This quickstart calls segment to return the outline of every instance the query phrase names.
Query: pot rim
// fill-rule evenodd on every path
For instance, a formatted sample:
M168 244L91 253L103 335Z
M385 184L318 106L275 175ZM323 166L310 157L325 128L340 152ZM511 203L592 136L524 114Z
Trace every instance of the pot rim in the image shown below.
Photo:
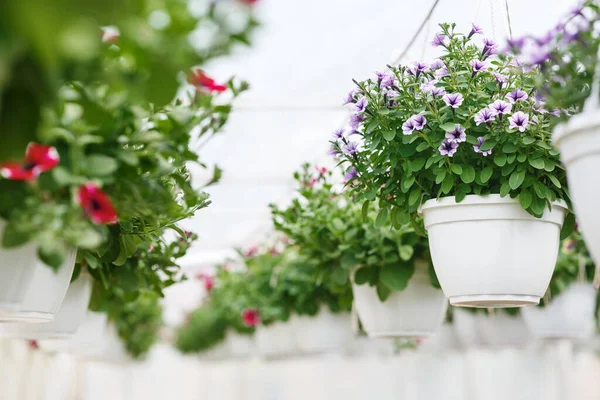
M431 199L422 204L418 211L419 215L423 215L423 211L435 208L465 206L487 204L485 205L494 204L514 204L521 206L519 202L518 197L513 199L509 196L502 197L498 194L491 194L487 195L467 195L462 201L457 203L455 200L455 196L447 196ZM564 200L560 199L553 202L551 204L569 211L569 208Z

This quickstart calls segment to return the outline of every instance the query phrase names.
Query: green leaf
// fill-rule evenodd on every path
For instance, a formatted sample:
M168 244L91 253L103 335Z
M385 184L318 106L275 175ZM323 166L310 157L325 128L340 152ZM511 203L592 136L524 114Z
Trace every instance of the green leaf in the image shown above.
M546 176L549 178L554 185L555 186L560 189L562 186L559 180L553 175L547 174Z
M493 169L491 166L487 166L481 171L480 178L482 183L487 183L493 174Z
M416 158L418 159L414 159L411 163L411 169L416 172L417 171L421 170L425 164L426 160L425 158ZM413 182L414 180L414 175L413 177Z
M331 276L332 280L336 283L340 285L345 285L348 281L348 271L341 268L337 268L332 272Z
M368 201L364 201L361 211L363 221L367 221L369 208L370 206L370 201L366 200Z
M521 205L524 209L528 209L532 203L533 198L532 193L528 190L523 190L519 195L519 201Z
M382 132L383 138L388 141L388 142L393 140L394 139L396 135L396 131L394 130L388 130Z
M13 223L9 222L5 227L3 234L2 241L2 248L11 248L20 246L25 244L31 239L31 235L28 233L17 229Z
M65 249L60 246L53 244L47 244L39 247L37 252L38 256L42 262L50 267L56 272L61 266L65 258L66 254Z
M429 144L426 142L422 142L416 147L416 151L419 152L421 152L429 148Z
M460 177L463 182L468 184L473 182L475 178L475 171L473 167L469 165L464 167L462 173Z
M421 194L421 193L420 189L416 188L418 189L413 189L410 194L408 199L408 203L409 205L413 205L417 203L419 201Z
M369 283L375 280L377 273L377 267L360 267L354 274L354 282L359 285L366 284L364 283Z
M117 162L114 158L107 156L99 154L93 154L88 156L86 160L86 170L90 176L104 176L109 175L113 173L117 170L118 166Z
M510 186L508 181L504 181L500 189L500 193L499 193L501 197L505 197L510 191Z
M490 150L494 148L497 143L496 141L492 140L486 140L480 147L481 150Z
M389 222L389 218L388 209L386 208L382 208L379 212L376 218L375 223L375 227L380 228L384 226Z
M506 142L503 147L502 150L504 153L513 153L517 151L519 147L515 144L511 142Z
M399 247L399 254L401 259L405 261L406 261L410 260L414 253L414 249L412 246L408 245L403 245Z
M342 256L340 262L341 260L341 265L344 270L348 271L355 267L358 263L356 257L353 253L347 252L345 252Z
M465 198L467 194L466 192L462 190L458 190L455 195L455 200L458 204L459 203Z
M72 176L69 171L68 169L63 166L56 166L52 171L52 176L55 182L61 187L70 185L72 182Z
M525 145L529 145L534 143L535 142L535 138L528 136L527 136L522 139L522 143Z
M384 302L389 296L391 292L389 288L386 287L380 280L377 284L376 288L377 294L380 300L380 301Z
M574 230L575 224L575 216L573 213L569 212L565 218L561 231L560 236L561 240L563 240L570 236Z
M414 266L410 267L403 265L397 265L388 265L381 268L379 277L382 283L389 289L393 291L401 291L405 289L412 275L414 270Z
M512 190L516 190L523 182L525 178L525 172L526 171L523 170L519 171L514 171L511 175L509 181L509 185Z
M534 159L530 158L528 160L530 165L535 168L538 169L544 169L545 164L543 159L541 158Z
M445 178L447 174L447 170L443 169L436 174L435 179L436 184L440 184Z
M462 174L463 168L458 164L452 164L451 166L451 170L456 174L458 175Z
M439 125L439 128L445 131L446 132L450 132L454 131L456 127L454 122L449 122Z
M402 181L402 186L403 192L409 192L407 191L411 188L415 181L415 175L411 174L412 175L407 175L403 182Z
M494 162L497 166L502 167L506 164L507 158L506 154L500 153L502 154L499 154L494 157Z
M444 194L448 194L451 190L454 185L454 177L451 175L447 175L442 185L441 189Z

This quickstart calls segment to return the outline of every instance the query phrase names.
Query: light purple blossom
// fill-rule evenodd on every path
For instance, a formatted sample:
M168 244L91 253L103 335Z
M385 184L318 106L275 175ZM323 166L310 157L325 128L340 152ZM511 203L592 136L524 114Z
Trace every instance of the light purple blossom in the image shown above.
M527 126L529 123L529 118L528 114L526 114L520 111L514 113L510 118L509 116L509 121L510 123L509 128L513 129L517 129L521 132L525 131Z
M360 124L365 118L366 117L362 114L352 114L349 119L349 125L352 129L353 130L357 130Z
M390 100L395 98L399 96L398 92L397 92L394 90L389 89L383 93L388 97L386 98L390 99Z
M335 130L332 135L335 140L340 139L344 136L346 132L345 129L340 128Z
M530 47L527 51L522 54L522 58L526 65L530 65L531 66L536 65L540 65L549 60L551 56L550 53L550 48L546 46L539 46L535 45Z
M449 132L446 133L445 136L447 140L452 141L459 143L464 142L466 141L466 137L465 128L464 128L459 124L455 124L455 128L453 131Z
M366 97L361 97L355 104L355 112L358 113L363 112L365 111L368 104L368 99L367 101Z
M443 96L445 93L446 95L446 90L442 87L436 87L438 86L434 87L431 93L433 96Z
M520 52L520 50L524 47L526 39L525 37L520 37L518 38L508 39L507 43L511 50L515 52Z
M457 108L463 103L464 99L461 93L451 93L451 94L447 94L443 96L443 99L446 104L452 108L456 109Z
M432 70L436 70L438 69L446 66L443 60L439 59L434 60L434 61L430 66L430 67Z
M431 80L425 80L425 81L420 87L421 91L427 93L431 93L434 89L437 86L435 86L438 82L438 80L437 79L433 79Z
M377 78L378 76L379 86L381 88L387 88L395 85L395 75L392 73L385 71L387 72L376 72Z
M485 62L478 60L471 60L469 63L471 66L473 70L473 74L480 72L486 71L488 70L488 66L485 63Z
M512 108L512 104L504 101L502 100L497 100L488 106L488 107L492 114L501 116L510 112Z
M353 89L348 93L346 98L343 104L344 105L348 104L353 103L356 101L354 97L357 93L360 93L360 89L356 88L354 89Z
M585 17L583 13L583 9L585 2L583 1L579 1L578 4L571 8L569 12L569 15L573 17L580 16Z
M348 181L349 181L357 177L358 174L355 168L354 167L350 167L345 173L345 180Z
M445 139L444 139L438 149L441 155L445 155L446 156L451 157L456 153L459 143Z
M480 26L479 26L474 23L472 23L472 28L468 36L468 38L469 38L476 34L483 34L483 31Z
M329 156L336 157L341 154L337 147L333 144L331 144L330 148L327 153Z
M514 104L518 101L524 101L528 99L528 94L524 91L520 89L516 89L505 95L508 100L508 101Z
M415 128L414 123L411 116L407 121L404 122L402 126L402 130L404 135L408 135L412 134Z
M432 42L432 46L436 47L441 46L446 47L446 43L445 42L446 36L442 34L437 33L434 38Z
M486 140L482 137L478 137L477 140L478 140L478 144L473 146L474 150L476 153L480 153L484 156L487 156L491 154L492 152L492 150L481 150L481 147L485 141Z
M508 82L507 77L501 74L496 72L492 72L493 75L500 86L507 83Z
M419 115L415 115L411 117L411 118L413 122L414 130L422 130L425 126L427 122L425 116Z
M488 38L483 38L484 47L482 51L482 58L485 59L490 56L497 53L498 49L496 42Z
M359 150L358 148L359 146L357 142L349 142L343 146L342 149L345 154L351 155L355 155L358 151Z
M554 30L550 30L543 36L535 39L535 41L538 45L539 46L544 46L550 43L555 37L555 32Z
M417 76L421 73L429 71L429 67L424 63L418 62L420 61L416 61L408 67L408 69L413 75Z
M491 112L489 108L485 108L481 110L475 115L474 120L475 121L477 126L483 123L489 124L491 121L495 119L495 115Z
M550 114L556 117L560 117L561 115L561 113L559 109L555 109L551 111Z
M449 75L449 73L448 69L444 66L435 71L435 74L434 74L437 79L440 79L445 76Z

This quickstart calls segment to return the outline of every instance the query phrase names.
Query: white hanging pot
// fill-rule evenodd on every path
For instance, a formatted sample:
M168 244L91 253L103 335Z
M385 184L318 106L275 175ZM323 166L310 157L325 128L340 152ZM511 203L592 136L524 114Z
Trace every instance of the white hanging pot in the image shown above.
M558 296L554 298L544 307L529 307L522 310L525 322L532 335L538 338L588 339L593 335L595 328L595 317L596 291L591 283L573 283Z
M482 344L493 346L511 346L520 347L524 346L529 342L530 336L522 315L511 316L504 312L500 311L495 313L491 313L487 315L483 314L477 314L476 317Z
M201 360L217 361L248 358L252 356L255 352L256 347L254 337L250 335L239 334L233 331L229 331L223 342L208 350L203 352L199 356Z
M351 315L348 313L332 313L327 306L322 306L317 314L313 316L298 315L293 318L291 322L297 341L297 345L300 352L305 353L316 353L340 350L344 350L348 347L353 335L352 330Z
M538 304L549 284L557 260L560 232L567 209L564 203L555 202L551 210L547 209L539 219L528 214L520 205L518 200L493 194L486 196L468 195L461 203L456 203L454 196L426 201L422 207L425 226L428 232L430 249L434 267L441 286L452 305L472 307L511 307Z
M256 344L259 355L266 358L280 358L298 355L299 351L293 326L293 319L297 317L293 314L286 323L279 321L267 326L262 325L256 329L255 336Z
M74 335L86 314L92 289L92 279L88 274L83 274L75 281L70 284L61 306L58 311L52 322L36 324L24 323L6 323L0 324L0 337L9 338L21 338L33 340L47 339L68 338Z
M442 291L433 287L427 270L428 266L426 262L419 260L415 264L415 270L405 290L391 293L385 302L381 302L374 287L367 284L359 285L352 283L355 307L363 327L370 338L396 337L421 337L433 335L443 322L448 303Z
M36 257L30 265L32 270L24 297L21 303L16 307L10 310L0 310L0 322L26 322L30 323L41 322L48 322L53 320L64 298L70 282L74 268L77 249L72 249L67 252L63 263L56 272Z
M13 312L19 309L23 302L36 266L37 259L37 248L35 243L30 243L23 246L8 249L0 247L0 314ZM6 226L6 222L0 219L0 238L3 233Z
M81 322L74 335L67 339L43 339L38 342L41 349L51 352L60 352L69 353L80 356L90 355L100 350L98 346L102 339L108 323L108 316L104 313L100 313L87 310Z
M593 106L589 108L587 101L584 112L571 118L567 124L559 125L553 133L553 141L560 151L561 160L566 169L570 195L575 213L587 246L597 264L600 264L600 214L598 210L598 200L600 196L600 179L594 172L600 170L600 111ZM593 94L588 101L593 100Z

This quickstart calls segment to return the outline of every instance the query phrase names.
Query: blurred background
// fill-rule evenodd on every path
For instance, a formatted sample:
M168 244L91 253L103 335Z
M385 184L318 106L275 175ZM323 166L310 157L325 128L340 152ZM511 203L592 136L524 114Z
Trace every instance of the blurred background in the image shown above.
M220 184L207 188L213 203L181 226L196 233L200 237L180 263L190 279L166 290L163 319L169 329L184 323L189 313L200 305L207 292L203 281L192 278L203 272L212 273L216 264L236 255L235 248L248 249L273 231L269 203L288 204L294 190L293 172L305 161L333 168L327 153L331 131L344 126L349 111L341 105L346 94L353 87L352 79L366 79L390 63L434 60L436 50L429 45L440 22L455 22L460 30L468 31L475 22L496 42L528 33L543 34L577 1L573 0L400 0L308 0L301 2L258 0L253 5L260 26L252 36L252 46L235 48L231 56L214 59L202 67L219 82L235 76L250 82L250 89L236 99L231 117L223 132L201 148L204 163L219 165L223 172ZM223 400L362 399L366 398L415 400L600 399L600 342L595 338L583 341L556 340L540 341L530 336L522 321L516 321L494 314L483 320L474 314L455 314L454 325L444 326L436 337L420 340L372 340L354 336L334 350L315 354L287 354L271 358L253 354L241 359L181 355L171 344L168 332L144 361L97 361L39 349L37 344L21 341L0 341L0 400L93 400L216 399ZM191 167L202 182L209 177L204 169ZM205 7L203 0L189 0L189 7ZM203 32L195 32L194 40L201 40Z

